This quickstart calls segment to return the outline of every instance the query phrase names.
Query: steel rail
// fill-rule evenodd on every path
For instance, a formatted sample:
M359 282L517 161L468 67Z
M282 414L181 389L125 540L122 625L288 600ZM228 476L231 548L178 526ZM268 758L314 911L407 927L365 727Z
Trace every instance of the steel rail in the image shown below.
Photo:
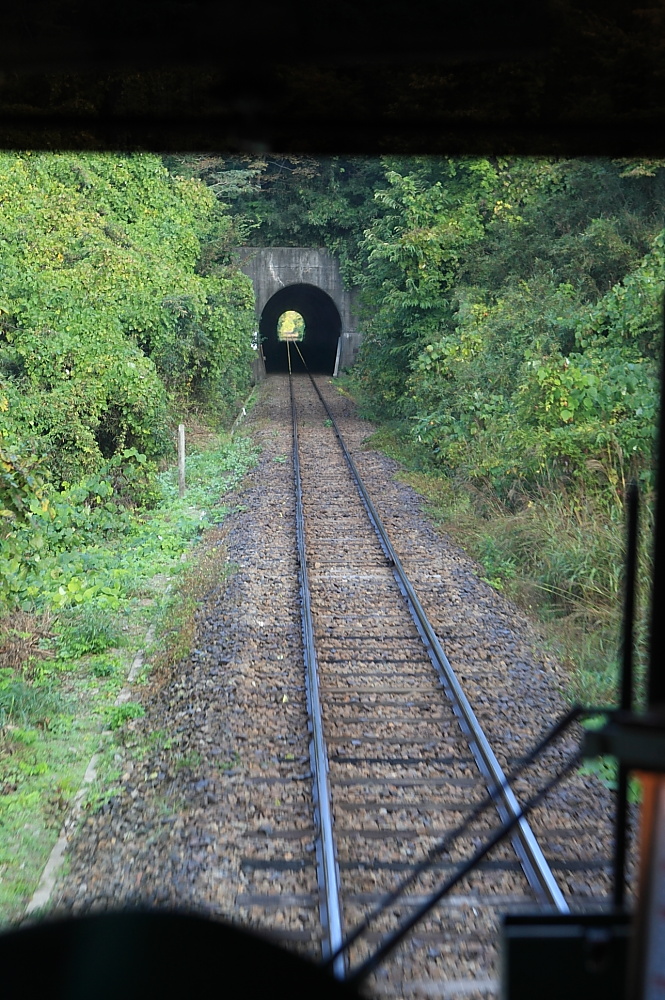
M324 735L319 688L319 671L315 646L307 565L296 405L293 390L293 379L289 371L293 440L293 462L296 502L296 530L300 584L301 612L308 712L311 736L310 745L310 756L313 778L313 793L315 813L318 817L318 835L316 839L317 869L321 898L321 921L326 937L323 950L325 958L339 952L343 940L339 872L336 855L331 804L331 795L328 777L328 754ZM344 954L337 954L332 967L334 975L340 980L346 977L346 962Z
M304 366L329 418L363 503L399 586L403 594L425 647L469 743L470 749L494 799L498 812L503 823L520 816L521 808L512 790L508 787L504 773L463 690L400 560L358 471L335 419L314 378ZM560 913L569 912L569 908L529 823L522 816L516 823L516 832L512 842L527 880L541 903L552 906Z
M500 829L496 830L476 851L473 856L465 862L433 893L409 915L397 929L385 938L376 951L351 972L347 980L353 984L363 981L394 949L403 939L448 893L457 884L477 866L525 816L530 811L544 800L547 794L563 780L582 760L582 752L578 750L568 760L561 770L557 771L536 794L529 799L516 815L506 820Z

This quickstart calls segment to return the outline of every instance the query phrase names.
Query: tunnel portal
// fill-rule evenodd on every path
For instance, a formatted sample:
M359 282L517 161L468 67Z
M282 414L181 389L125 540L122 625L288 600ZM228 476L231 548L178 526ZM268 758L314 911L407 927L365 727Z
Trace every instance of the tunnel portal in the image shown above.
M266 372L288 372L287 344L278 339L277 324L281 315L289 309L302 315L305 324L304 337L297 345L309 369L313 372L330 375L334 373L339 339L342 329L342 321L338 310L332 298L318 287L308 284L291 284L277 291L267 302L260 316L259 333L262 344ZM293 371L303 371L299 353L292 344L290 349Z
M241 270L251 279L254 290L257 322L263 343L256 360L257 377L262 377L266 370L279 371L286 360L286 346L277 340L276 327L278 316L290 309L302 314L308 326L304 344L310 364L320 372L333 373L339 344L338 371L353 365L362 339L355 313L355 290L344 287L338 259L323 248L283 247L244 247L237 250Z

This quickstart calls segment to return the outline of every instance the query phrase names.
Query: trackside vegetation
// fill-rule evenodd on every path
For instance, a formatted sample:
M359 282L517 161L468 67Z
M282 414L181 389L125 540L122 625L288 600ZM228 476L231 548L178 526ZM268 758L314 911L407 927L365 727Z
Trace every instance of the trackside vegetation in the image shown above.
M638 479L646 505L641 580L649 577L649 526L665 276L665 164L661 161L544 158L395 156L378 159L245 158L225 162L191 157L182 168L204 179L218 196L229 201L249 244L324 245L339 255L346 283L356 291L365 344L347 383L366 415L382 427L376 440L402 460L413 483L427 495L446 529L475 555L485 578L539 615L571 669L571 696L594 702L614 698L623 537L623 499L628 481ZM642 620L640 650L644 653L645 628ZM647 607L645 582L640 607Z
M381 289L378 307L368 323L363 355L354 381L369 415L392 424L412 468L428 477L422 488L434 492L445 527L477 556L487 580L540 613L557 648L571 666L570 696L591 702L615 698L623 553L623 498L628 480L637 478L646 501L641 606L646 611L652 478L665 278L665 169L655 164L532 160L496 162L472 161L391 165L378 197L387 210L362 241L368 275L361 289L370 300ZM640 622L641 656L645 654L646 622Z
M625 491L631 478L639 482L644 500L638 653L645 657L654 446L665 284L665 165L663 161L502 157L240 157L1 152L0 162L0 922L20 919L93 752L99 751L98 779L87 791L82 810L104 808L122 774L123 753L145 753L135 732L142 710L140 692L116 701L138 649L146 648L146 666L136 682L147 690L191 647L195 604L228 573L221 529L225 496L256 458L249 442L227 432L250 392L255 322L251 284L234 263L234 249L244 245L325 246L339 258L346 285L354 291L364 342L357 364L341 380L377 428L373 442L401 461L403 476L425 496L437 521L477 559L479 576L530 610L570 669L569 697L595 703L615 699ZM188 426L187 495L180 500L173 465L177 423ZM152 734L171 745L173 734Z
M150 661L166 667L184 653L191 632L195 602L227 572L216 526L224 517L224 497L255 459L248 442L225 433L249 394L254 322L252 284L231 264L230 249L237 240L231 216L202 182L169 171L158 156L25 153L0 153L0 687L0 920L17 920L28 901L92 753L103 746L101 778L89 796L88 807L98 806L108 797L117 738L144 710L136 701L114 704L131 664L152 623ZM180 500L174 470L174 430L183 421L188 431L187 495Z
M253 318L249 280L223 262L223 255L202 267L202 247L231 238L232 223L209 191L200 183L169 174L157 156L6 154L0 155L0 255L3 279L0 291L0 516L5 529L0 537L0 599L23 608L63 606L85 594L87 599L114 598L108 584L84 583L80 558L67 556L129 525L131 509L149 507L156 498L154 475L157 462L167 460L173 449L172 430L176 417L196 407L220 422L234 416L248 390Z

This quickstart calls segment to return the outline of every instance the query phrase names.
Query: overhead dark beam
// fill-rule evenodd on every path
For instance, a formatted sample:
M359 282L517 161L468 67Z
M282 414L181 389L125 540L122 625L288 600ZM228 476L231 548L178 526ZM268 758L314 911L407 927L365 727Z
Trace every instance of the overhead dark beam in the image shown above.
M234 67L283 62L285 57L337 64L376 62L445 61L462 53L482 57L538 49L549 42L551 19L545 3L528 0L505 0L501 4L477 0L449 0L433 4L430 0L411 0L407 8L401 0L338 0L330 2L255 0L250 4L236 4L215 0L116 0L109 4L90 0L25 0L6 6L0 22L3 40L2 62L6 70L58 72L65 66L72 72L117 70L132 71L166 67L215 68L230 62Z
M261 153L273 150L315 154L379 155L387 153L537 155L665 156L665 132L659 118L624 122L595 120L575 122L471 119L425 118L329 118L257 113L249 111L202 115L118 115L10 114L0 112L0 144L5 148L116 150L157 151L212 150Z
M6 6L0 18L0 146L171 149L291 149L316 153L445 152L594 153L659 155L665 128L665 11L613 0L505 0L409 0L328 0L281 3L265 0L231 6L216 0L123 0L96 4L91 0L26 0Z

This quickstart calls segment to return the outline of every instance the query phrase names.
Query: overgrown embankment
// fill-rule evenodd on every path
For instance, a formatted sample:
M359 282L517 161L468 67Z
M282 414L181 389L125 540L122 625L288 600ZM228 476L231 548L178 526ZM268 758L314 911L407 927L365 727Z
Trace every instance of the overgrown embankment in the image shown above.
M223 497L254 458L249 445L219 434L238 411L249 390L254 319L251 283L230 264L230 248L236 240L233 221L203 184L169 173L157 156L7 153L0 155L0 265L4 277L0 291L0 919L16 919L28 898L101 731L112 731L142 710L138 704L113 704L149 623L158 624L153 657L166 664L181 655L190 636L194 601L225 572L223 551L214 546L213 527L224 516ZM172 470L174 427L181 420L188 426L188 493L180 501ZM196 557L190 551L206 528L209 542Z
M0 624L0 922L18 919L36 886L47 856L92 754L101 752L96 783L86 791L85 810L100 807L112 795L119 775L115 737L128 721L144 713L141 703L155 681L155 667L162 677L190 650L197 602L221 582L229 569L218 526L226 513L224 498L256 458L248 439L222 437L207 433L187 463L188 490L184 499L179 498L175 468L169 469L155 477L155 500L150 511L128 513L121 530L100 535L78 554L86 565L86 584L106 576L113 584L98 596L75 590L60 608L8 614ZM133 699L115 704L139 648L146 652L145 666L133 686ZM152 636L146 649L146 636L152 625Z
M0 250L3 280L0 292L0 500L5 528L0 539L0 600L25 607L64 603L82 582L82 567L57 558L44 573L44 558L86 547L86 535L119 529L127 506L151 505L153 464L173 452L172 425L193 406L220 421L234 416L249 386L253 318L251 284L224 261L219 246L232 237L232 223L203 184L168 174L158 157L30 154L0 156L0 193L3 203ZM216 259L204 252L218 245Z

